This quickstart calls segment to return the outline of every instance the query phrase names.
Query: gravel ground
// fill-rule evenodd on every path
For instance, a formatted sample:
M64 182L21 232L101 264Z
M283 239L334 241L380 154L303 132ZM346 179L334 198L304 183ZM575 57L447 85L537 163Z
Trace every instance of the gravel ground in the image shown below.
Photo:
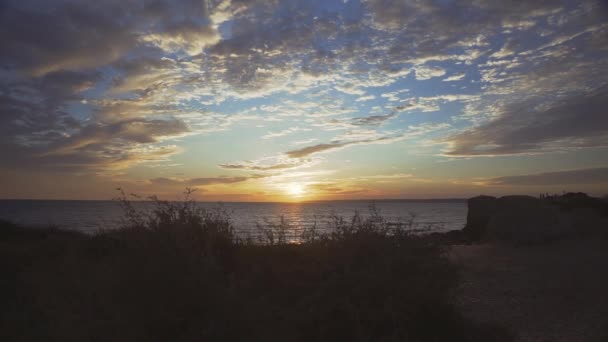
M487 321L496 322L511 329L518 336L517 341L534 341L549 342L608 341L608 240L569 240L531 246L512 246L496 244L456 245L451 248L450 257L453 262L462 265L463 279L457 294L457 303L466 314L479 321Z

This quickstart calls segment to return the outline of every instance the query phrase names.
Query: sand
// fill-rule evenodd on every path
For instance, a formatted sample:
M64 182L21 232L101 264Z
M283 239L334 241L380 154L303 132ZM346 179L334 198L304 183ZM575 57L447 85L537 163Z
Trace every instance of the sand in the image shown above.
M465 314L479 321L490 321L497 322L511 329L517 336L517 341L566 341L570 342L583 341L608 341L608 240L563 240L540 245L524 246L513 246L497 244L455 245L450 249L450 257L452 261L462 266L462 281L456 296L458 306L462 309Z

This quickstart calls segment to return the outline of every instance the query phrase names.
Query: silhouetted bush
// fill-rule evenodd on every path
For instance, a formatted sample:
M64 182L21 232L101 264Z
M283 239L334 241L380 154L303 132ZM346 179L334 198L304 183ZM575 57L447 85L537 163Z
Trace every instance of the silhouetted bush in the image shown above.
M570 192L559 195L546 195L540 198L548 203L558 206L563 211L571 211L575 209L586 208L592 209L605 216L608 215L608 202L600 198L593 197L581 192Z
M441 246L429 238L412 236L404 229L390 225L376 211L366 218L356 215L349 221L336 216L330 233L322 234L310 229L303 233L299 244L291 244L274 235L258 243L235 236L230 219L223 211L203 211L188 199L180 203L158 201L151 211L140 211L122 195L121 200L126 215L123 228L90 236L75 233L30 231L5 223L0 227L0 253L5 280L1 284L2 313L0 327L1 341L415 341L510 341L512 336L499 327L478 325L463 317L451 303L451 297L458 282L457 270L447 261Z

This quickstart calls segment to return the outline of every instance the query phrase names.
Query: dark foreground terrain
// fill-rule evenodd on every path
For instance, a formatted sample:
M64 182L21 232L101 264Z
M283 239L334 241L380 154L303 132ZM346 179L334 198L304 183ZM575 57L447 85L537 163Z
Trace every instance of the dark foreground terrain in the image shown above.
M465 315L479 321L490 319L499 322L517 333L517 341L526 342L542 341L561 342L604 342L608 340L608 239L565 239L542 244L516 246L492 243L452 246L450 254L451 260L461 268L461 278L457 298L458 306Z
M5 222L0 225L0 265L2 276L0 287L0 341L373 341L511 341L511 333L491 323L480 324L462 315L454 303L459 282L458 271L449 261L443 245L431 239L411 236L398 228L390 227L376 214L366 220L356 216L347 222L336 217L331 234L319 235L312 230L304 234L301 244L288 244L280 233L267 232L265 241L258 243L235 238L228 217L220 213L202 212L188 204L159 203L157 210L145 216L126 207L127 217L124 229L100 233L92 236L67 231L26 229Z
M485 196L469 199L469 216L464 230L418 237L407 232L412 226L389 224L373 208L367 218L357 215L347 220L336 216L324 235L312 228L301 233L298 244L290 243L283 225L260 229L257 240L235 236L229 216L220 211L200 211L193 202L171 203L158 201L152 212L138 212L124 197L120 200L126 213L123 228L90 235L54 229L33 229L0 221L0 341L423 341L569 341L593 342L608 341L608 236L605 224L606 204L581 194L537 198L512 196L496 199Z

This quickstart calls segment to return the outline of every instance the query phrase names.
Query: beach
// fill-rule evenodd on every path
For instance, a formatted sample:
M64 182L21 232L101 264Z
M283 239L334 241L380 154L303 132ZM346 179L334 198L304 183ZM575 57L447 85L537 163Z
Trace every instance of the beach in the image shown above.
M478 321L491 321L500 323L517 335L516 341L526 342L537 341L568 342L607 341L608 335L608 240L588 239L566 239L543 244L518 246L509 244L491 243L452 246L449 253L450 260L461 268L462 279L457 291L456 302L464 314Z

